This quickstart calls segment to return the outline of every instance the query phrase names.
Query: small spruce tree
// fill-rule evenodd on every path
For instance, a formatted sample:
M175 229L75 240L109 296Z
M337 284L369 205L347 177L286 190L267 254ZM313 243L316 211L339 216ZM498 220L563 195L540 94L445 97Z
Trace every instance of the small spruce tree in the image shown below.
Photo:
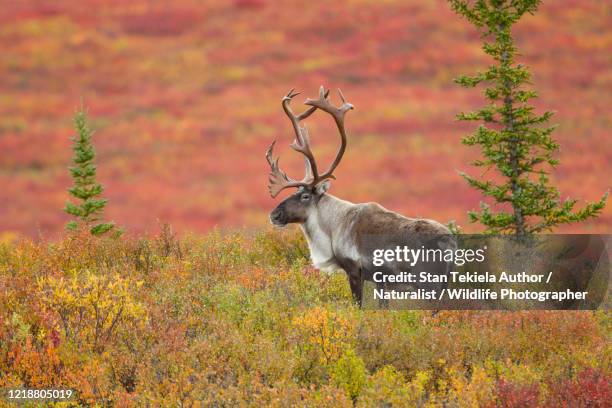
M92 142L93 133L88 124L87 114L82 107L74 116L74 124L77 134L72 138L74 155L72 160L74 164L69 169L75 184L68 190L72 197L80 201L77 205L68 201L64 211L78 219L71 221L66 226L68 230L77 230L81 225L88 229L92 235L101 235L113 230L115 226L112 222L102 222L103 209L107 203L107 199L100 198L104 187L96 181L95 151Z
M474 177L462 174L469 184L497 203L507 204L506 210L502 209L495 211L485 203L481 203L479 211L469 211L470 222L479 222L486 226L486 233L511 233L517 235L526 235L547 231L560 224L578 222L598 215L605 206L607 192L598 202L588 203L581 210L573 210L578 200L570 199L560 202L558 189L550 184L547 169L558 165L558 160L554 157L560 146L550 137L555 127L547 124L554 113L548 111L538 116L528 101L538 96L536 92L528 87L530 83L530 73L524 65L516 63L517 51L511 32L512 26L526 13L534 14L542 0L448 0L453 10L481 30L484 52L493 58L494 62L484 73L461 76L454 81L462 86L470 88L483 83L487 84L484 94L488 103L484 108L468 113L459 113L458 120L484 122L473 133L462 140L465 145L480 145L484 159L474 161L473 165L487 169L495 168L501 177L496 180Z

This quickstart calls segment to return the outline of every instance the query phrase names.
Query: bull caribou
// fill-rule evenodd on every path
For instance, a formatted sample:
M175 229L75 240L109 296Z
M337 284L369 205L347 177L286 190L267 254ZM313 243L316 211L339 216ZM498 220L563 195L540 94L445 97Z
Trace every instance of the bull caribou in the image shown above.
M292 89L282 98L282 108L291 122L296 138L290 146L305 157L306 169L303 180L294 180L280 169L278 158L273 159L274 140L265 154L270 168L268 189L274 199L283 189L298 188L296 192L280 203L270 214L270 222L276 226L285 226L291 223L299 224L308 243L311 259L315 268L326 271L341 269L346 272L354 300L361 306L364 280L372 280L372 254L369 250L373 245L384 249L404 244L419 236L448 237L451 233L445 226L433 220L406 217L387 209L376 203L352 203L329 194L330 180L335 179L334 172L342 159L347 145L347 136L344 123L346 113L355 108L338 89L341 106L334 106L329 99L329 91L321 86L318 99L306 99L304 103L309 107L303 113L295 114L290 107L291 100L299 94ZM306 127L301 125L302 121L318 110L331 115L338 129L341 143L336 155L328 169L321 174L310 146L310 138ZM440 238L440 247L454 245L447 238ZM394 274L400 274L397 265L391 264L386 266ZM439 273L445 274L449 271L446 264Z

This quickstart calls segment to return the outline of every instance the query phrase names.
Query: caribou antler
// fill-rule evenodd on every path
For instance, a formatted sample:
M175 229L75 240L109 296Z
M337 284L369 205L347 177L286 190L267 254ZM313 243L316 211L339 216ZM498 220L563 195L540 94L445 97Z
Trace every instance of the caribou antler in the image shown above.
M290 103L293 98L300 94L293 89L282 99L282 105L285 112L292 124L296 135L296 138L290 146L295 150L304 155L306 160L306 177L311 176L312 180L307 181L310 183L316 179L318 175L317 167L315 159L310 147L309 141L310 142L308 133L305 127L300 126L300 122L308 117L316 111L317 107L311 107L301 114L296 116L291 109ZM325 97L330 93L326 92Z
M276 142L275 140L269 147L266 152L266 158L270 166L269 183L268 187L270 194L274 199L281 191L287 188L294 187L309 186L311 177L308 171L305 178L301 181L294 180L287 176L286 173L281 170L278 164L279 158L274 159L272 155L274 146Z
M326 172L318 177L317 183L328 178L335 178L333 172L340 162L346 149L347 140L344 125L344 117L347 111L354 109L353 105L347 102L340 89L337 90L342 101L342 105L338 107L332 105L327 98L328 91L326 94L323 86L321 86L319 92L319 99L306 99L305 104L321 110L331 114L335 121L341 137L341 145L334 160Z
M305 104L312 107L296 116L291 109L289 102L300 93L292 89L282 98L282 105L293 126L296 138L290 146L298 152L304 155L306 168L305 178L299 181L290 178L278 167L278 158L274 161L272 154L275 141L271 144L266 153L266 158L270 166L269 189L271 196L275 197L284 189L292 187L311 187L328 178L334 178L333 172L339 163L346 147L346 134L344 128L344 116L347 110L353 109L353 105L346 101L340 90L338 90L343 103L338 109L328 101L329 90L325 90L321 85L318 100L307 99ZM316 161L310 147L310 139L306 127L301 127L300 122L314 113L318 109L330 113L334 118L341 135L341 146L332 164L324 174L319 177Z

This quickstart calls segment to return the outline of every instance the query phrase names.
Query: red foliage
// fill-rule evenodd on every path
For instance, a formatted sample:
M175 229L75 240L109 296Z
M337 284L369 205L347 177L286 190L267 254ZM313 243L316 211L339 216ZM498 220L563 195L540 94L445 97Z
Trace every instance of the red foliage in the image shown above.
M604 373L592 368L587 368L580 372L576 380L572 380L566 379L559 382L552 382L549 384L550 394L546 406L550 408L603 408L610 407L612 403L612 378Z
M107 0L23 0L0 7L0 79L0 231L15 231L34 236L60 233L67 218L61 211L68 197L71 117L82 97L90 109L99 159L99 179L106 187L109 218L135 232L153 232L158 220L171 223L179 230L206 230L214 226L267 225L266 214L275 204L266 191L267 169L262 152L276 138L286 171L298 178L303 166L300 156L289 151L291 128L280 108L280 97L294 86L312 97L320 84L341 88L357 109L348 116L349 146L331 192L353 201L375 201L402 213L467 224L466 210L477 207L481 197L460 178L456 170L474 172L468 163L478 152L459 143L471 127L454 121L455 113L483 105L483 97L475 90L463 90L451 81L457 75L484 69L490 62L480 48L480 39L470 25L451 12L446 1L324 2L241 0L178 0L171 2ZM561 146L561 167L552 175L562 194L593 201L609 188L612 169L607 112L612 100L608 55L611 15L608 1L547 1L535 16L528 16L516 26L517 44L534 75L534 83L541 96L538 108L558 110L553 122L561 124L555 135ZM338 143L332 124L318 116L309 121L315 152L328 160ZM562 231L608 231L612 222L611 205L600 219Z
M540 404L540 385L535 383L528 385L515 384L502 379L497 382L497 400L494 407L503 408L517 408L541 406L547 408L604 408L609 407L612 400L612 378L600 370L592 368L584 368L578 375L576 379L563 379L559 381L547 380L548 391L545 402Z
M497 382L497 403L493 406L500 408L520 408L537 407L540 391L538 384L522 385L506 381L502 379Z
M121 18L121 25L125 33L133 35L166 36L178 35L188 31L201 22L202 16L192 10L165 10L153 10L143 13L133 14L129 14Z

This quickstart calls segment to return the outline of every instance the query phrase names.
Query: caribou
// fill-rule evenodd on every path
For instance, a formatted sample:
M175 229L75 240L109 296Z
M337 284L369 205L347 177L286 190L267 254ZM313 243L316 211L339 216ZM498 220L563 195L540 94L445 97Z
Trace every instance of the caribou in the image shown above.
M306 238L313 266L322 271L344 270L347 275L353 298L361 307L364 281L371 281L374 271L372 267L372 248L390 248L408 243L420 247L423 236L434 237L434 248L453 248L455 244L447 227L433 220L418 218L409 218L389 210L377 203L352 203L329 194L330 182L335 179L334 172L342 159L347 145L347 135L345 127L345 115L354 108L338 88L341 105L336 106L330 102L328 90L321 86L318 99L307 98L304 103L308 108L300 114L295 114L289 104L299 93L292 89L282 99L282 107L291 124L296 137L290 147L304 156L306 170L303 180L291 179L279 166L279 158L273 159L274 140L267 150L266 158L270 168L268 190L273 199L282 191L289 188L297 188L296 192L280 203L270 214L270 221L274 226L283 227L292 223L299 224ZM322 111L332 116L340 136L340 146L330 166L321 174L310 145L310 135L302 122L316 111ZM400 274L399 266L392 262L385 266L387 273ZM448 274L449 265L443 264L437 274Z

